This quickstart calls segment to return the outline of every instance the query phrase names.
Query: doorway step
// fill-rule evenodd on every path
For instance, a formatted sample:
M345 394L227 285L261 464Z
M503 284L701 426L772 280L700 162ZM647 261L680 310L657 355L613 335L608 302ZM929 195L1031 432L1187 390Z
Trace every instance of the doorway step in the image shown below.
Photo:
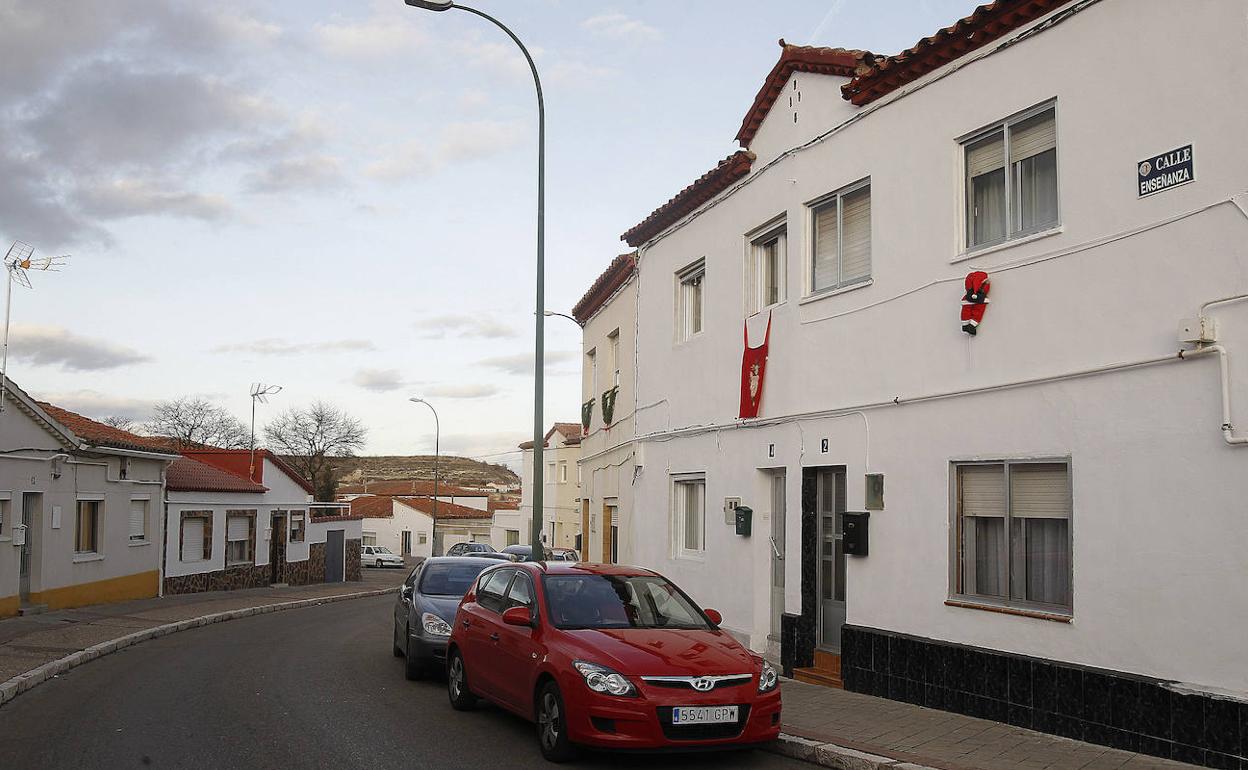
M21 616L42 614L48 611L48 604L24 604L19 607L18 614Z
M817 650L814 653L814 666L806 668L796 668L793 672L794 677L797 681L839 689L844 689L843 681L841 677L841 655Z

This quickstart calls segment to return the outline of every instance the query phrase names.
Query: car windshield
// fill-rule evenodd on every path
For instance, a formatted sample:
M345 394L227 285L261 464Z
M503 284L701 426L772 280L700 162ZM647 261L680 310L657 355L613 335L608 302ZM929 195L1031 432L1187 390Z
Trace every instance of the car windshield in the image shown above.
M462 597L479 574L490 564L484 560L480 563L431 563L425 567L420 584L419 592L425 595Z
M581 575L548 575L544 579L549 614L555 626L563 630L589 629L663 628L668 629L707 629L711 627L697 608L669 580L656 576Z

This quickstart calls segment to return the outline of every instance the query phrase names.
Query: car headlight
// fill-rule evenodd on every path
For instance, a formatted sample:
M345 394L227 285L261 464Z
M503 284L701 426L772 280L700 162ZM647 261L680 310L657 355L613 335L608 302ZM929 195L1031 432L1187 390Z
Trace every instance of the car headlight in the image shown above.
M775 689L778 684L778 674L768 661L763 660L762 667L759 676L758 692L763 693L769 692Z
M434 614L430 613L424 613L421 618L423 627L426 633L433 636L450 636L452 631L450 625L441 618Z
M621 674L611 669L601 665L581 660L573 661L574 668L584 677L586 684L592 691L622 697L633 697L637 696L637 690L631 682Z

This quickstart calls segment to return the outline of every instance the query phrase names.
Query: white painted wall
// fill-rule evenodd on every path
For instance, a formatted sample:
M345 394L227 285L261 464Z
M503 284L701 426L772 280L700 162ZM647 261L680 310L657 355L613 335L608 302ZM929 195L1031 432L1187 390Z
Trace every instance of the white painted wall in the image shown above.
M796 415L1055 374L1177 352L1176 326L1208 300L1248 291L1248 213L1225 201L1248 188L1248 159L1238 127L1248 122L1248 101L1226 98L1248 82L1248 5L1241 0L1191 5L1176 26L1171 5L1160 0L1104 0L1051 29L941 78L863 110L857 123L755 175L750 183L641 251L638 403L660 405L637 414L641 440L633 535L637 562L668 573L700 601L723 610L727 625L764 650L769 625L767 520L757 514L751 539L737 537L723 521L722 498L736 495L763 512L761 468L788 468L788 554L800 554L800 468L815 465L847 465L850 510L861 509L864 471L886 474L886 509L871 516L871 555L848 564L849 623L1247 692L1241 641L1248 633L1248 595L1227 589L1248 581L1248 448L1227 446L1221 439L1217 364L1209 358L987 394L873 409L858 417L796 419ZM957 459L1069 455L1074 487L1074 621L1068 624L948 607L950 462ZM1061 230L962 260L961 136L1056 96ZM736 418L744 309L745 233L782 213L789 220L788 301L775 310L762 417L791 417L785 424L740 426ZM872 185L873 284L843 293L802 302L809 223L804 203L869 175ZM707 550L702 561L672 558L670 531L671 473L707 472ZM1197 182L1141 200L1135 196L1137 162L1189 142L1195 145ZM674 343L674 274L698 257L707 259L705 331L691 342ZM1215 310L1222 342L1230 352L1235 424L1248 425L1248 302ZM976 339L959 331L960 280L973 268L992 272L992 302ZM1169 55L1160 58L1105 41L1147 39L1164 27ZM770 117L755 142L761 160L789 140ZM789 558L786 610L799 612L800 559ZM671 430L712 425L714 431L679 438ZM765 318L755 317L750 326L760 340Z
M432 541L433 521L431 516L408 506L396 498L392 502L393 515L389 517L366 518L362 520L362 530L376 534L376 544L387 547L396 554L402 554L402 531L411 531L412 556L427 557L432 556ZM420 543L420 534L425 535L425 543Z
M558 547L573 547L576 534L580 533L580 509L579 504L580 486L577 482L577 468L580 457L580 446L567 444L560 432L556 431L551 436L543 454L544 465L555 464L556 474L553 481L546 482L546 468L538 470L544 483L543 518L543 530L547 538L546 545ZM532 449L522 450L522 492L520 517L527 521L532 521L532 486L533 482ZM559 463L565 463L567 470L567 481L559 481L558 473ZM530 539L526 530L522 541L527 543Z

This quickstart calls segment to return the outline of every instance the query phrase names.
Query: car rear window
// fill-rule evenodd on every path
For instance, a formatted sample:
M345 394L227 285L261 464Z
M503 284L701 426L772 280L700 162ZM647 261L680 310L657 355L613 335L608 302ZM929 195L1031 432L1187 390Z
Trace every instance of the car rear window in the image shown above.
M486 567L491 566L488 561L480 564L470 563L430 563L425 566L421 580L419 592L426 595L463 597L476 578Z
M565 630L600 628L621 628L712 629L700 611L683 593L666 579L656 576L578 575L547 575L543 579L550 616L555 626Z

